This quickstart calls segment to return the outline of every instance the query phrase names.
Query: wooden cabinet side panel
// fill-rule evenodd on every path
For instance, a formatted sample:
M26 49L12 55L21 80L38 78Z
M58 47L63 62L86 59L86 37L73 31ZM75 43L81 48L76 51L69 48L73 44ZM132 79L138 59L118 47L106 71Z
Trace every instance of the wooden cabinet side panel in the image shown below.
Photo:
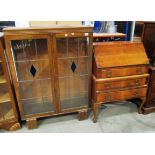
M7 86L10 98L11 98L11 103L10 103L13 109L14 115L15 118L14 118L16 122L18 120L18 116L16 102L15 97L13 92L13 88L12 88L10 79L9 75L8 68L6 61L5 54L4 56L4 52L3 49L4 51L3 46L1 40L0 41L0 51L2 52L0 52L2 60L1 64L2 62L3 73L4 71L4 76L7 82L7 84L6 82Z

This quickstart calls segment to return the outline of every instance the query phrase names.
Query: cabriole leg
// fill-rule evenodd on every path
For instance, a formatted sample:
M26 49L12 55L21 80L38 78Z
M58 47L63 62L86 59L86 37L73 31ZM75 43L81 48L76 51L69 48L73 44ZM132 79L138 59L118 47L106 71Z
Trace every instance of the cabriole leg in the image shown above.
M97 105L99 104L94 103L93 106L93 122L96 123L97 121L97 111L99 106Z
M140 99L142 100L140 105L138 109L139 114L142 114L143 113L142 109L146 101L146 97L144 97Z

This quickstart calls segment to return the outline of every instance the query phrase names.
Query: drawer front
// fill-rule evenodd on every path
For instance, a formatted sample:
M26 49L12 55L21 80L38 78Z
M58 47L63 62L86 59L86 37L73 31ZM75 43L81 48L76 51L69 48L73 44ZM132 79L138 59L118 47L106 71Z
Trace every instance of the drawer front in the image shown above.
M98 78L106 78L117 77L126 76L135 75L139 75L144 74L148 72L148 67L146 66L136 66L138 67L133 67L117 68L113 68L109 69L105 70L107 69L101 71L101 74L98 74Z
M117 89L129 87L142 86L146 84L147 83L147 79L145 76L144 78L140 78L127 80L116 81L110 82L100 82L96 83L96 89L97 91L101 91L113 89Z
M116 91L112 92L102 93L101 92L96 94L97 100L97 102L101 102L105 103L108 102L117 101L129 99L133 98L144 97L146 96L147 88L145 87L146 88L142 87L144 88L132 89L128 90Z

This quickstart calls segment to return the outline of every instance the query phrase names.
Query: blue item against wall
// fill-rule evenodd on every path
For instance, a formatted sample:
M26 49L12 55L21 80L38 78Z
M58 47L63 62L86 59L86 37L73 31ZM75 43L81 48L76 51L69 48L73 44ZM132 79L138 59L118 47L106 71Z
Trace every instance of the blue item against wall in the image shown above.
M95 33L99 33L101 29L102 23L101 21L94 21L94 31Z
M126 34L125 40L127 41L128 39L128 32L129 26L129 22L127 20L126 25L125 35Z

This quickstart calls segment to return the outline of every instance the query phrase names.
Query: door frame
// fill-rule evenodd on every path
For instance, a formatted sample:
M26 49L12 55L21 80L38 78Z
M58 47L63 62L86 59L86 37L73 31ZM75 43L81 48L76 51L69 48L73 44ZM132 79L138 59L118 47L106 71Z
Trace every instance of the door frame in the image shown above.
M17 98L17 101L21 118L23 120L28 119L26 118L37 117L41 117L48 116L57 112L58 110L56 106L56 101L55 103L56 97L55 99L54 82L54 70L53 51L54 50L52 46L53 44L52 33L32 34L24 34L24 33L21 35L15 35L17 34L9 35L4 35L5 42L6 48L7 57L8 57L11 74L13 81L15 89L15 93ZM11 46L10 42L13 40L21 40L23 39L47 39L47 44L49 59L50 68L51 84L52 96L53 100L54 112L44 112L40 113L32 114L25 115L24 113L23 106L21 100L21 98L19 92L19 84L18 84L16 75L15 66L13 59L11 48Z
M54 50L53 48L54 64L54 80L55 84L54 86L56 98L56 108L58 113L67 113L71 111L77 111L81 109L88 109L86 108L91 107L92 100L91 97L92 74L92 58L93 42L93 32L88 32L88 36L84 36L82 35L83 37L87 37L89 38L88 47L88 106L84 106L71 108L63 109L61 108L60 91L59 81L58 72L58 65L57 54L57 50L56 45L57 47L56 40L57 37L55 36L58 34L60 34L58 35L63 34L63 35L69 33L66 31L62 31L64 32L54 33L53 32L52 38L54 47L53 45ZM81 37L80 36L79 34L85 33L87 32L79 32L77 33L79 36L77 37ZM74 31L72 32L74 33ZM76 30L75 32L76 33Z

